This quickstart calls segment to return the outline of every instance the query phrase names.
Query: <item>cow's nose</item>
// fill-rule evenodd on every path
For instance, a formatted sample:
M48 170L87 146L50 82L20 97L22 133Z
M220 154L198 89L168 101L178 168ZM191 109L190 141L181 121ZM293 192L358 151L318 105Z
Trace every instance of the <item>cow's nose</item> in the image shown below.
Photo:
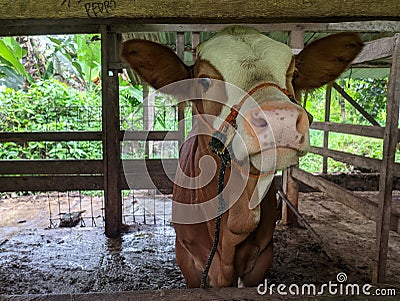
M252 129L252 132L257 136L261 143L261 144L266 146L270 145L270 139L275 139L276 145L289 146L295 148L301 149L303 144L305 144L309 126L307 113L300 107L291 104L282 106L282 104L271 104L252 111L247 115L249 119L248 121Z

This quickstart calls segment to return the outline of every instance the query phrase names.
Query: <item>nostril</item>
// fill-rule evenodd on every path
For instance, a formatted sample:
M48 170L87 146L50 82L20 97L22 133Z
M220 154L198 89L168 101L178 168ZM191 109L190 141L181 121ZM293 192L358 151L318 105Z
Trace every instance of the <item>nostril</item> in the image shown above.
M299 115L298 116L296 123L296 129L299 133L303 135L307 132L309 127L308 118L306 112L303 110L301 110Z
M256 127L267 127L268 125L267 121L265 119L259 118L254 118L256 119L252 119L252 124Z
M267 127L268 125L268 123L265 117L266 116L258 116L260 115L259 112L257 112L253 114L253 117L251 121L252 125L253 125L260 128Z

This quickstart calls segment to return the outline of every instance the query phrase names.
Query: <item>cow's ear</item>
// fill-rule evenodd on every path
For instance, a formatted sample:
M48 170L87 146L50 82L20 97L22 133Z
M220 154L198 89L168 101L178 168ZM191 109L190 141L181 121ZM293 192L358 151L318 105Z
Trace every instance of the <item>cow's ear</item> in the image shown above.
M129 65L133 69L139 74L139 76L154 88L159 89L172 83L182 80L190 78L190 70L170 48L150 41L134 39L122 43L121 48L121 56Z
M293 81L294 87L297 90L304 90L318 88L329 82L333 81L343 73L363 48L363 43L358 35L353 33L339 33L314 41L303 49L296 58L296 70Z

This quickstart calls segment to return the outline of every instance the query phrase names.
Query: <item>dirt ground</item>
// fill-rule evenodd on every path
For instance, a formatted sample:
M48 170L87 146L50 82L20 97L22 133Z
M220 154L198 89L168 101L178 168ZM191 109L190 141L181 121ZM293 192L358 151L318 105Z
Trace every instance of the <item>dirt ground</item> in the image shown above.
M175 262L174 247L174 230L168 225L136 225L119 239L106 239L103 227L90 227L86 221L86 227L62 228L49 229L48 202L35 196L25 196L5 199L0 199L0 294L28 294L106 292L133 290L184 288L184 280ZM275 253L274 264L267 277L269 283L298 284L308 283L319 284L335 281L338 273L346 273L347 282L363 284L371 282L372 269L375 241L375 223L366 219L345 206L319 193L300 194L300 210L324 242L322 248L305 228L278 225L275 236ZM390 238L387 271L387 283L400 288L400 235L392 232Z

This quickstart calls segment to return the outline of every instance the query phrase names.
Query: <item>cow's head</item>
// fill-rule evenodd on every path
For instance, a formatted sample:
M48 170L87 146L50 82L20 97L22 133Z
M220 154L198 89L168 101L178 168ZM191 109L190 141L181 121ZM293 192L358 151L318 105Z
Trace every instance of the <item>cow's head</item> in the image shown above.
M262 172L272 171L276 168L281 169L294 163L297 157L305 154L309 147L309 119L305 110L292 98L300 91L317 88L337 78L348 66L360 51L363 44L357 35L349 33L333 35L312 43L294 57L290 48L286 45L271 39L254 29L242 26L231 26L223 30L197 48L197 59L194 66L188 67L169 48L149 41L131 40L123 43L121 55L142 78L156 89L187 79L196 79L194 88L202 100L195 103L199 113L220 117L210 121L214 129L219 129L223 121L229 114L232 106L237 105L245 94L251 91L251 101L245 101L237 118L237 131L232 141L232 152L237 161L250 159L252 167ZM233 85L240 89L229 89ZM208 100L217 98L217 102ZM241 96L238 90L244 92Z

